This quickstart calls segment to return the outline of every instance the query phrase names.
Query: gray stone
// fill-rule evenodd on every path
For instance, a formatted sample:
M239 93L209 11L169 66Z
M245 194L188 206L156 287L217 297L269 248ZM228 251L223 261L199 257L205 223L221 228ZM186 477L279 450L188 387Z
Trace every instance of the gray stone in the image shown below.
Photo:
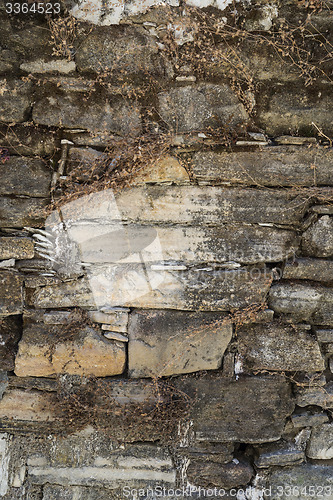
M294 406L289 385L284 378L273 376L249 377L245 376L231 381L222 377L208 375L198 379L183 378L175 380L177 387L193 398L194 402L190 417L193 422L192 428L197 440L204 441L217 441L224 442L233 441L249 443L258 443L278 440L282 435L286 417L292 413Z
M317 140L316 137L307 137L291 136L285 135L278 137L274 138L274 140L277 144L286 145L296 145L300 146L311 144L317 144Z
M307 134L316 131L312 124L313 122L326 134L330 135L332 131L332 122L331 118L332 110L332 104L330 96L324 92L321 92L320 98L310 94L305 90L291 89L285 87L274 88L270 87L267 93L262 88L260 100L267 101L266 105L258 101L257 123L260 127L264 128L267 133L273 136L290 133L294 134L301 133Z
M333 329L316 329L316 335L319 342L324 343L333 343Z
M32 239L28 238L12 237L0 237L0 259L29 259L34 257L34 247Z
M300 413L293 415L292 415L291 419L292 423L295 428L310 427L312 427L320 425L329 421L328 416L326 413L317 413L303 412L305 413Z
M318 343L309 332L308 330L299 325L295 327L271 323L240 327L237 335L239 352L243 359L242 363L245 371L267 370L278 371L323 371L325 368L325 363L320 351Z
M43 496L42 500L118 500L119 498L118 494L113 495L111 491L103 488L93 487L67 486L69 487L55 485L57 484L45 484L43 487Z
M81 181L89 181L91 177L93 171L95 175L101 174L103 169L102 167L98 167L97 165L102 163L103 165L103 160L106 160L107 155L103 153L92 148L83 148L71 147L69 151L68 158L66 164L66 174L75 174L75 178Z
M0 197L0 227L7 228L7 227L16 228L22 228L26 226L41 227L46 219L46 211L47 201L46 199L32 198L23 198Z
M332 500L333 497L332 492L333 483L332 470L332 466L315 465L306 463L299 466L281 468L272 471L269 477L267 486L271 489L269 498L273 499L288 500L299 500L300 496L304 500L310 500L319 493L322 493L327 500Z
M25 82L21 80L14 80L0 79L0 119L2 122L13 123L22 122L27 120L31 109L33 98L31 94L31 82Z
M8 376L6 371L1 371L0 374L0 401L2 398L4 393L7 389L8 385ZM2 363L1 361L1 365L2 367Z
M328 260L318 259L303 258L301 259L296 259L292 262L287 262L287 263L284 269L282 277L285 279L303 279L315 281L321 281L326 282L333 281L333 262Z
M91 34L78 44L75 58L79 71L86 71L100 73L107 72L111 78L119 78L126 79L130 76L138 75L141 79L150 74L163 74L163 68L161 58L158 54L158 47L155 38L147 36L146 30L136 26L123 26L111 30L103 27L95 28Z
M33 108L32 118L35 123L49 126L86 129L92 131L101 131L114 133L124 135L136 135L140 132L141 126L140 110L134 104L131 106L119 99L113 100L109 97L86 100L84 94L76 93L71 93L63 95L53 95L37 101Z
M246 307L253 303L262 303L269 289L272 277L271 271L264 267L260 269L244 268L229 271L219 270L204 270L199 273L192 269L187 271L154 271L150 272L151 283L159 284L152 290L141 267L129 266L120 266L96 269L97 282L93 282L94 274L90 274L90 280L83 279L54 286L46 286L36 291L33 297L35 307L42 308L87 307L95 310L96 304L100 306L107 305L146 308L196 310L227 311L236 308ZM106 288L106 281L98 282L101 271L108 284Z
M48 312L43 315L43 320L46 325L51 325L66 324L70 321L72 314L70 311L50 311L52 312Z
M305 452L297 448L293 444L286 442L282 441L279 442L261 446L256 449L256 454L255 465L260 468L264 468L272 466L284 466L291 465L297 463L303 462L305 459Z
M323 460L328 460L333 458L333 423L326 423L322 425L314 428L313 427L311 434L306 453L309 458Z
M316 257L329 257L333 256L333 217L328 217L330 216L326 215L321 217L318 221L303 233L302 240L302 247L305 254Z
M244 223L261 223L298 224L301 220L307 207L308 201L305 196L299 195L286 190L278 190L244 189L240 192L234 189L218 187L180 186L147 186L124 191L116 197L118 207L124 220L136 222L140 221L162 223L206 223L212 225L237 222ZM133 198L137 199L134 206L132 202ZM91 204L87 198L87 204Z
M42 128L37 126L21 125L20 124L9 127L0 126L1 145L8 150L9 154L28 156L35 156L33 155L42 156L51 155L57 150L57 136L56 132Z
M35 197L48 197L49 195L51 176L51 171L42 160L37 159L11 156L3 165L0 172L0 195L13 195Z
M201 441L195 441L184 448L184 446L177 448L177 453L181 455L186 460L192 460L202 462L213 462L221 464L227 464L233 460L234 444L230 442L228 443L224 443Z
M224 152L220 153L210 152L197 152L193 158L193 171L200 184L211 182L266 186L302 186L333 185L331 166L333 155L332 151L323 147L315 147L311 148L290 146L277 146L267 148L261 151L233 152Z
M333 382L330 382L325 385L321 387L297 388L296 393L296 401L298 406L303 407L310 405L320 406L325 409L333 408Z
M22 326L21 321L19 316L10 316L5 318L1 318L0 323L0 365L2 370L12 371L14 368L15 357L18 347L18 343L21 337L22 333Z
M4 270L0 270L0 315L10 315L21 314L23 309L23 293L22 288L23 280L19 273L14 271Z
M46 61L42 59L38 59L33 61L21 64L20 69L28 73L63 73L67 74L76 70L76 65L74 61L70 61L66 59L61 59Z
M333 206L331 205L315 205L311 207L311 211L318 214L327 215L333 215Z
M189 373L202 370L218 369L221 365L223 355L232 337L232 325L228 317L214 313L188 313L181 311L138 311L131 313L128 326L129 338L129 357L128 364L130 376L135 378L144 377L166 376L174 374Z
M187 470L187 477L191 484L198 485L204 488L216 488L214 487L229 489L248 484L250 481L254 472L253 468L248 463L242 462L235 463L231 462L227 464L219 464L215 462L204 462L196 460L191 460Z
M240 224L226 224L218 227L178 226L167 227L151 226L147 231L147 226L134 224L126 227L126 236L134 241L145 241L146 236L156 237L160 245L150 246L148 250L142 248L141 253L134 252L126 258L128 262L140 263L143 255L146 263L159 263L163 257L164 262L179 262L212 263L235 262L247 264L253 264L261 262L279 262L293 256L298 248L299 240L294 232L270 227L252 226ZM118 252L109 250L114 246L115 233L112 225L102 225L98 226L96 222L79 221L71 226L71 240L79 242L82 261L90 263L112 263L118 261ZM119 241L120 248L123 248L120 239ZM247 244L251 240L251 245Z
M308 321L320 325L328 325L333 324L333 291L329 288L318 285L319 286L295 283L279 283L272 286L269 293L269 307L273 309L276 313L285 314L297 321Z
M111 310L106 313L98 311L89 311L88 314L91 320L97 323L100 323L105 326L108 326L108 329L114 332L127 333L128 315L128 311L117 310L111 311Z
M248 121L248 115L244 107L233 92L227 85L200 84L174 88L168 91L158 94L159 106L158 110L161 117L167 124L170 128L179 133L201 130L211 127L224 125L235 126Z

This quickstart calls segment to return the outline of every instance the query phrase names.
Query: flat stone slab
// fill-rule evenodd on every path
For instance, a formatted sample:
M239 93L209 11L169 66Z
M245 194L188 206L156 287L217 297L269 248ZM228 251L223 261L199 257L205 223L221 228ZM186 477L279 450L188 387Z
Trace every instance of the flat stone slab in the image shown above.
M5 393L0 403L0 419L8 420L36 422L55 421L55 416L53 415L54 397L46 392L36 391L28 391L15 389Z
M51 170L47 167L46 163L41 160L33 158L16 156L11 156L2 166L0 170L0 195L13 195L18 196L22 195L32 197L39 197L44 198L49 196L51 176Z
M308 321L318 325L328 325L333 324L333 292L331 288L326 288L320 285L317 286L290 282L282 282L273 285L270 290L268 299L269 307L279 314L285 314L299 321Z
M331 500L332 496L333 479L331 466L307 464L296 466L279 468L272 472L268 478L267 485L271 494L267 497L272 499L279 498L282 500L310 500L317 496L317 494L323 492L324 498Z
M209 263L230 262L230 261L247 264L252 264L260 262L277 262L285 260L294 255L299 245L299 239L294 231L289 231L272 227L254 226L239 224L224 224L218 227L203 227L183 226L161 227L155 224L148 227L144 225L132 224L117 228L111 224L102 224L80 221L71 225L70 232L71 241L78 243L82 261L90 263L114 263L126 256L126 262L140 263L142 259L147 263L152 263L164 261Z
M205 462L191 459L187 471L187 478L191 484L200 486L203 488L222 488L229 489L249 483L253 475L254 471L250 464L244 462L221 464L214 462Z
M123 135L137 135L141 129L141 121L139 109L134 106L136 105L129 106L122 99L112 103L109 95L104 99L94 99L84 100L85 95L73 92L66 95L55 94L50 97L40 98L33 107L32 118L34 123L43 125L68 128L110 132Z
M49 200L37 198L22 198L0 197L0 226L5 228L9 227L14 228L22 228L26 226L42 227L45 222L46 216L46 207Z
M0 84L2 91L0 95L0 121L8 123L18 123L27 120L33 102L32 89L32 82L25 82L19 79L11 80L5 78L0 80Z
M230 87L225 84L215 85L216 84L202 83L204 84L181 86L158 94L158 112L167 125L178 133L202 130L206 129L210 126L225 124L229 126L234 126L246 121L248 117L246 110Z
M12 371L14 368L15 355L16 355L18 343L21 337L22 326L22 322L20 316L10 316L0 319L0 364L1 370Z
M21 275L14 271L0 270L0 315L10 315L21 314L23 309L23 279Z
M316 186L320 185L333 186L333 180L331 168L333 157L332 150L322 147L315 147L273 146L260 151L238 152L224 152L220 153L210 152L200 152L195 154L193 158L193 172L198 182L204 184L214 181L214 183L223 183L279 187L288 186Z
M312 429L311 433L310 440L307 447L306 453L309 458L321 460L329 460L333 458L333 423L323 423L325 424L316 427Z
M22 377L31 376L46 377L62 373L66 373L84 376L94 376L99 377L117 375L121 374L125 368L126 355L124 346L108 341L101 335L91 328L82 326L80 332L68 333L68 341L64 335L61 340L57 339L58 328L50 326L49 328L36 324L27 327L23 332L15 362L15 375Z
M299 325L295 327L271 323L246 326L238 329L237 335L239 352L242 357L242 364L245 371L267 370L278 371L306 371L311 372L325 370L325 361L321 354L318 342L314 338L309 332L309 330Z
M93 270L89 269L88 279L79 280L74 282L66 282L58 285L41 287L34 292L33 301L35 307L42 308L87 307L91 309L96 309L96 305L100 308L104 306L121 306L141 308L222 311L245 307L253 303L262 303L270 287L272 278L271 271L264 267L260 269L242 268L235 270L205 270L197 271L193 269L182 271L149 271L147 281L147 269L141 266L109 266Z
M134 378L145 377L165 376L174 374L189 373L202 370L218 369L221 365L223 355L232 337L232 324L225 316L214 313L191 313L180 311L135 311L130 314L128 331L129 335L129 375Z
M291 444L284 442L280 442L276 443L271 443L267 445L263 445L256 449L256 454L255 465L260 468L266 468L272 466L284 466L291 465L297 463L303 462L305 459L305 454L303 450L297 448Z
M236 222L245 223L272 223L292 225L296 225L301 221L309 201L305 196L296 194L285 190L276 190L246 189L238 190L216 186L207 187L203 186L155 186L135 187L125 191L116 197L117 206L124 221L139 222L190 224L202 224L217 225ZM108 197L106 192L103 197ZM131 203L134 198L136 203Z
M307 280L328 282L333 281L333 262L328 260L318 259L303 258L299 259L296 259L292 262L287 262L284 269L282 278L286 279L303 279Z
M294 404L291 394L290 386L284 378L275 376L271 377L267 376L253 377L242 376L237 380L230 380L208 375L198 379L182 378L175 382L180 389L193 398L194 404L190 417L193 421L193 429L196 439L202 441L212 441L224 442L233 441L249 443L259 443L279 440L281 436L287 416L291 414L294 408Z
M329 421L328 416L325 412L320 413L316 413L304 412L303 413L299 413L294 415L292 415L291 419L292 423L295 428L309 427L320 426L320 425Z

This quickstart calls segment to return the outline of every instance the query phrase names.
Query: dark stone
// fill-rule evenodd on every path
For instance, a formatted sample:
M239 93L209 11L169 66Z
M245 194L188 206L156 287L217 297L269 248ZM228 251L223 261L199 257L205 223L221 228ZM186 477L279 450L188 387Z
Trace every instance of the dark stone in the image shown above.
M198 485L205 488L214 488L216 487L228 489L247 485L251 479L254 472L252 467L248 463L240 462L239 463L231 462L227 464L220 464L213 462L204 462L191 460L187 472L187 476L191 484Z
M31 82L25 82L21 80L8 80L4 79L0 81L0 120L3 122L13 123L22 122L28 119L32 104L33 98L31 92L32 85Z
M0 197L0 226L2 227L21 228L27 226L39 227L43 226L46 216L46 209L48 201L46 199L30 198L20 198Z
M195 154L193 160L193 171L199 182L206 183L212 181L220 183L227 182L235 184L274 186L304 186L333 185L331 166L333 159L333 150L320 147L314 147L280 146L267 147L261 151L246 151L217 153L213 152L200 152Z
M11 195L35 197L47 197L49 193L51 177L51 171L43 161L38 159L26 157L12 156L2 165L0 172L0 195Z
M283 279L301 279L319 281L328 282L333 281L333 262L328 260L318 259L302 258L300 259L296 259L292 262L288 262L285 266L283 272Z
M22 289L23 279L17 272L1 270L0 275L0 315L13 315L22 313L23 305L23 293Z
M163 68L161 58L158 54L158 49L157 44L154 38L147 36L146 31L140 27L132 26L113 26L112 30L108 27L96 27L90 35L86 37L83 41L79 40L75 56L75 60L79 71L102 73L107 73L109 78L124 79L135 75L139 75L141 79L150 74L163 74Z
M225 442L232 441L251 443L259 443L269 441L274 441L280 438L283 431L286 417L292 413L294 406L289 384L281 377L252 377L242 376L237 380L229 380L219 376L207 376L198 379L182 378L176 380L177 387L193 398L193 406L190 417L193 421L193 430L197 440Z
M60 140L58 140L57 135L53 130L46 130L42 127L21 125L20 124L12 126L0 126L0 135L1 145L8 150L9 154L28 156L49 156L56 152L57 149L60 145Z
M22 318L19 316L9 316L11 317L2 318L0 321L0 364L1 370L5 370L10 371L14 370L14 366L16 351L17 353L18 343L21 337L22 331Z

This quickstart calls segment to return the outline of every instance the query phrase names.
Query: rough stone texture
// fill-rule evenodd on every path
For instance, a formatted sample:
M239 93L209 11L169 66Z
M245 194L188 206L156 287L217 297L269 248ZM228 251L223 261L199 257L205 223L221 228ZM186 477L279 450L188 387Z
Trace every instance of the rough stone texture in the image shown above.
M118 332L123 333L127 332L128 318L128 311L124 310L109 310L108 312L92 311L88 313L91 320L97 323L101 323L102 325L106 325L114 332Z
M117 266L116 270L110 266L108 268L96 270L96 275L90 274L90 282L86 280L64 283L52 287L46 286L35 291L33 298L34 307L41 308L85 307L93 309L104 306L121 306L141 308L149 308L218 311L227 311L231 309L244 307L254 303L262 303L269 289L272 277L271 271L266 268L257 269L243 268L235 270L204 270L199 273L192 269L187 271L150 271L150 282L146 281L146 276L142 267ZM105 276L105 280L100 280L100 275ZM157 287L152 290L151 285Z
M0 226L4 228L8 227L15 228L21 228L26 226L41 227L46 218L46 212L47 200L36 198L22 198L0 197Z
M285 267L283 273L283 279L300 279L327 282L333 281L333 262L328 260L318 259L303 258L301 259L295 259L294 262L288 262Z
M316 286L304 284L292 283L279 283L272 286L269 293L269 305L276 313L285 314L298 321L307 321L322 325L328 325L333 324L333 293L331 289L320 286Z
M332 151L321 147L314 147L310 149L306 147L284 146L268 147L262 151L234 152L225 152L221 153L209 152L200 152L195 154L193 158L193 172L200 183L208 183L212 181L222 183L269 186L277 187L282 186L304 186L333 185L331 168L332 156Z
M333 458L333 423L326 423L322 425L317 427L312 430L306 453L309 458L316 459L328 460Z
M302 242L302 248L305 254L316 257L333 257L333 217L326 216L321 217L317 222L303 233Z
M291 416L292 423L295 428L310 427L317 426L322 424L328 422L328 415L325 413L315 413L306 412L302 413L299 413Z
M95 28L92 33L79 44L76 53L75 60L80 71L93 71L97 73L104 73L106 70L111 77L121 78L126 78L130 75L138 75L143 78L148 74L163 74L163 67L161 63L155 38L147 36L146 31L141 28L132 26L122 26L111 31L106 28Z
M86 376L92 375L97 377L121 374L124 369L126 356L124 347L116 343L108 342L96 331L88 327L80 327L81 332L68 333L69 338L67 341L65 335L59 340L56 335L60 333L56 327L46 329L41 325L36 324L28 327L24 330L22 339L19 344L19 348L15 363L15 372L17 376L36 376L45 377L64 372L77 375Z
M0 259L12 259L10 258L19 259L29 259L34 257L34 246L33 242L30 238L10 237L0 237Z
M237 380L229 380L219 377L215 378L208 376L196 380L188 378L182 379L176 382L180 389L196 398L191 414L193 422L193 429L196 439L206 441L219 441L223 442L232 441L251 443L259 443L269 441L275 441L280 438L283 430L285 418L291 414L294 408L294 403L291 397L289 384L281 377L241 377Z
M20 69L28 73L51 73L49 72L63 73L67 74L76 70L76 65L74 61L69 61L65 59L46 61L42 59L38 59L27 63L20 64Z
M249 118L243 106L235 95L227 85L199 84L201 85L179 87L159 94L159 112L162 118L170 128L178 132L189 132L195 130L203 130L211 126L219 126L222 124L232 126L243 123Z
M333 343L333 328L332 330L326 329L316 329L316 335L319 342L324 343Z
M5 370L12 371L14 368L15 355L17 351L17 346L19 341L21 337L21 323L20 316L9 316L11 317L0 318L0 364L1 370Z
M284 466L302 462L305 460L305 455L304 451L295 447L295 445L281 441L281 442L274 443L266 445L263 445L256 449L256 454L255 465L260 468L266 468L272 466Z
M48 197L49 195L51 175L51 171L42 160L11 156L2 166L0 172L0 195L22 195L32 197Z
M73 94L55 95L40 100L34 105L32 117L35 123L50 126L85 129L93 131L100 131L111 132L123 135L136 135L140 132L141 124L139 109L134 106L130 106L119 99L114 102L109 98L97 100L84 100L85 95Z
M271 487L271 494L272 498L279 498L282 500L298 500L302 491L302 500L311 500L316 492L327 492L327 499L333 497L329 491L333 485L332 470L331 466L307 464L298 466L281 468L272 472L269 477L267 486Z
M0 275L0 315L13 315L22 313L23 305L22 285L23 281L21 276L17 272L13 271L1 270Z
M314 405L319 406L325 409L333 408L333 382L330 382L322 387L298 388L296 392L296 401L298 406L303 407L310 405Z
M236 463L232 462L227 464L218 464L214 462L203 462L191 460L188 468L187 469L187 476L191 484L198 485L207 488L213 488L217 487L222 488L229 489L248 484L252 477L253 473L253 469L249 464L242 462Z
M313 336L309 333L308 329L301 326L295 327L270 323L248 326L240 328L237 335L238 339L239 352L244 359L243 366L246 371L266 370L279 371L323 371L325 368L325 363L320 351L318 343Z
M0 120L3 122L10 123L14 122L19 123L27 120L31 109L33 99L31 93L31 82L24 82L20 80L8 80L5 78L0 80Z
M3 419L41 422L54 420L52 409L54 408L54 398L46 392L34 391L13 390L5 393L0 403L0 418Z
M148 186L144 188L134 188L129 191L125 191L117 197L117 205L122 215L124 220L137 221L149 221L159 223L197 223L205 222L211 225L236 222L257 223L297 224L301 219L307 205L306 199L299 195L282 190L270 190L244 189L240 191L226 188L216 187L179 186L179 187ZM136 203L134 207L130 201L135 196Z
M0 125L1 145L8 150L9 154L18 155L31 156L35 155L40 156L50 155L55 152L57 145L57 136L54 131L46 130L42 127L30 126L26 124L10 126Z
M79 244L82 261L90 263L115 263L125 256L127 262L140 263L143 257L146 264L153 263L183 262L212 263L235 262L247 264L253 264L261 262L278 262L293 256L298 248L299 240L295 232L268 227L252 226L240 224L228 224L217 227L197 227L180 225L170 227L148 226L133 224L122 228L122 234L111 224L102 224L101 218L101 224L91 221L79 221L71 226L70 233L71 240ZM115 246L115 237L119 237L119 246Z
M330 97L324 91L319 99L316 94L312 95L303 90L283 88L279 87L278 89L270 88L270 98L267 104L267 109L259 103L258 108L261 108L258 114L258 125L266 130L269 135L278 135L292 133L306 133L313 132L314 128L312 125L313 122L328 134L332 132L332 122L331 118L332 112L332 103ZM262 92L263 96L266 93Z
M225 316L212 313L188 313L180 311L138 311L130 315L128 328L129 336L129 375L136 378L141 377L165 376L174 374L189 373L201 370L218 369L221 365L223 355L232 337L232 326Z

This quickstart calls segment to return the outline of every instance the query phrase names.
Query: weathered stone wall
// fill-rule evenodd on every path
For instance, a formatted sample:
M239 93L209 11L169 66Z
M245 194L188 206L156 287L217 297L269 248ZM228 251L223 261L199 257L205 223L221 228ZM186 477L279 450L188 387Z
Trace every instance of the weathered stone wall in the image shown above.
M333 268L332 31L332 2L287 0L237 2L214 0L64 1L60 14L9 13L5 1L0 3L1 32L0 37L0 153L0 496L7 500L179 498L296 499L333 498Z

